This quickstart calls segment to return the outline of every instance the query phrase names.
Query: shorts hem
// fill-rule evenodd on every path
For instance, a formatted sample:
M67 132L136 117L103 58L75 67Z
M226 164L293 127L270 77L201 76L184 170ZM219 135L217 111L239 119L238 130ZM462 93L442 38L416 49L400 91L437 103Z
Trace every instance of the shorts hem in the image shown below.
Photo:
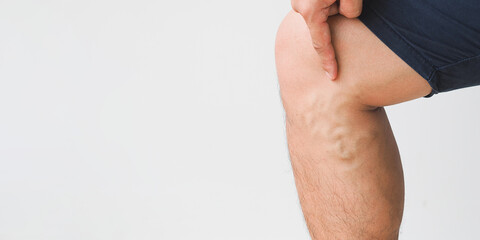
M439 93L435 79L437 71L437 68L432 64L409 44L401 34L394 30L394 28L379 14L373 9L364 4L362 12L358 19L398 56L411 67L428 82L432 89L430 93L423 97L428 98Z

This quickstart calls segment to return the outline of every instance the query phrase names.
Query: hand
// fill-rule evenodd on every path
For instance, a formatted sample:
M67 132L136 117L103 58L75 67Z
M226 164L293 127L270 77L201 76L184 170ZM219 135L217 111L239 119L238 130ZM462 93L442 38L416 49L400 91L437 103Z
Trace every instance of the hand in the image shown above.
M328 77L333 80L337 77L337 73L338 69L334 51L331 41L331 33L327 21L328 17L339 13L348 18L354 18L360 15L362 8L362 0L292 0L292 9L302 15L310 31L313 46L317 52L321 57L321 61L322 67L325 71Z

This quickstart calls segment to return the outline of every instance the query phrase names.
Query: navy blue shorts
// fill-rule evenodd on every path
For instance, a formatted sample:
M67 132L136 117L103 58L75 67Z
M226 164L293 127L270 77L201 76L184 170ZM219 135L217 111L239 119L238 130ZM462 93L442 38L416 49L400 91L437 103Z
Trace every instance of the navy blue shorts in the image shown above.
M362 13L359 18L375 35L428 82L432 88L432 92L425 97L430 97L436 94L462 88L480 85L480 0L365 0Z

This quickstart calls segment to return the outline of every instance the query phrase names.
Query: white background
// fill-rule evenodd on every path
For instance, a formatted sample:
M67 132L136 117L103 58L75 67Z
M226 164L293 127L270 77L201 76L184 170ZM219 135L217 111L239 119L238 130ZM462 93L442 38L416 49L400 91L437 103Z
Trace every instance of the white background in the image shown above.
M294 240L309 239L298 202L286 146L283 115L274 65L274 40L277 27L291 6L288 1L269 0L222 1L218 0L186 1L143 0L139 1L56 1L0 0L0 240L153 239L220 239L277 239ZM479 205L480 131L480 88L469 88L435 96L430 99L419 99L387 108L403 159L406 183L406 205L400 239L479 239L480 209Z

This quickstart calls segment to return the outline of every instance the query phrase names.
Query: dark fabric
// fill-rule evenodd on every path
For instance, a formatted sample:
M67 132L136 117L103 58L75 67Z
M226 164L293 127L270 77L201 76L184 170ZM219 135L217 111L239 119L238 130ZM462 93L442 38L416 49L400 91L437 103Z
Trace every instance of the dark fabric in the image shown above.
M370 30L394 52L425 79L426 79L432 88L432 92L424 97L430 97L436 94L462 88L480 85L480 0L464 0L460 1L446 0L365 0L362 14L358 17Z

